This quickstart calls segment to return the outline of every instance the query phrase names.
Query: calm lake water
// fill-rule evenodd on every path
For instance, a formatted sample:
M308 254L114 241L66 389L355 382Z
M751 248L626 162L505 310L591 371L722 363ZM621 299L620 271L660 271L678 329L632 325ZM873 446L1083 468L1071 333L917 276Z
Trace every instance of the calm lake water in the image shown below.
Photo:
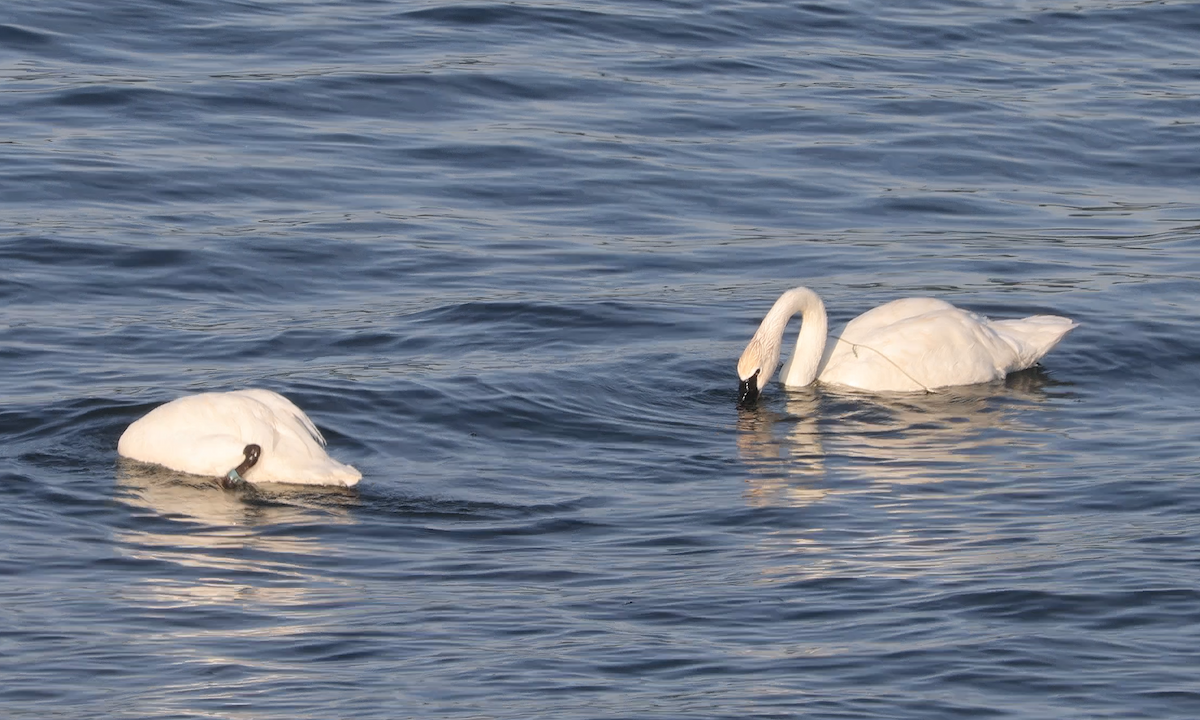
M49 0L0 8L0 716L11 718L325 719L330 718L1200 718L1200 4L1193 2L571 2ZM779 292L803 283L823 294L835 325L895 297L931 294L994 317L1062 313L1082 324L1040 366L999 383L923 395L879 397L773 386L754 411L736 408L736 357ZM269 486L243 492L117 459L116 440L131 420L184 392L266 386L293 398L328 436L331 454L365 473L355 491Z

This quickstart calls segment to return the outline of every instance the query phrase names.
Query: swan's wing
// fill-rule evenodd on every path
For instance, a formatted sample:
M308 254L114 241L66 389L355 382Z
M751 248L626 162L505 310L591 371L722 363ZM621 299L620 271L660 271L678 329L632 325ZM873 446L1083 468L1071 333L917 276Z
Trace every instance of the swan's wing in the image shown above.
M129 426L118 441L118 453L123 456L185 472L201 475L223 475L242 461L244 446L254 442L267 449L275 445L276 432L273 425L265 415L262 404L252 398L232 397L233 393L202 393L182 397L155 408Z
M916 317L947 311L965 312L945 301L932 298L905 298L890 302L870 310L851 320L838 335L849 342L857 342L869 335L895 326L900 322Z
M257 467L252 470L254 481L326 484L354 486L362 475L354 468L330 457L324 450L325 440L310 418L293 403L281 395L267 390L252 389L228 393L232 396L241 395L259 408L259 420L270 424L273 432L273 452L265 452Z
M239 410L253 412L256 417L269 422L280 431L300 436L307 435L323 447L327 442L310 418L299 408L284 396L269 390L261 389L248 389L224 393L224 395L248 398L265 408L265 412L248 404L239 408Z
M899 318L886 324L875 321L889 316L881 314L868 323L848 330L834 346L820 374L820 380L870 390L909 391L992 381L1003 377L1017 360L1013 347L996 333L985 318L940 301L930 301L941 306L925 305L931 311L908 315L912 307L897 308Z

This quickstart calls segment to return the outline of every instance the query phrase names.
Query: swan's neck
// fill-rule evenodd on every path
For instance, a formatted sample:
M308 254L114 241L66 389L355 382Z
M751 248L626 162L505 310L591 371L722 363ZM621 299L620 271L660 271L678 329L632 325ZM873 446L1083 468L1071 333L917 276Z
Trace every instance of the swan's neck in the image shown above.
M772 308L763 324L774 315L778 313L776 342L780 344L789 319L798 312L801 316L801 326L794 349L781 371L780 381L783 385L795 387L807 386L817 378L826 343L828 322L823 302L816 293L806 288L794 288L783 294Z

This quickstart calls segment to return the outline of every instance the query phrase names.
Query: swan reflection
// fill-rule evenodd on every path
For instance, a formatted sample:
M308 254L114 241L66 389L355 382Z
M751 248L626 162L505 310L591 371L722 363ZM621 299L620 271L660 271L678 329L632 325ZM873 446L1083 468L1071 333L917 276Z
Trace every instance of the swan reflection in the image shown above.
M739 453L748 470L745 495L749 506L802 508L802 512L760 538L760 553L771 559L759 568L760 582L781 583L821 577L856 576L867 568L876 576L910 577L922 568L954 562L951 556L932 556L918 540L926 506L923 491L905 492L900 487L957 481L957 486L944 489L952 503L969 503L973 489L1018 473L1044 445L1046 431L1038 425L1038 406L1051 410L1045 389L1051 382L1041 371L1026 371L1009 377L1007 383L946 389L935 394L882 396L839 392L818 386L789 392L782 402L739 413L736 430ZM973 521L967 516L958 527L967 529ZM847 497L855 492L865 495L861 499Z
M289 606L305 602L308 577L306 557L329 557L336 550L307 534L280 531L303 526L353 523L353 517L345 507L356 500L356 492L340 488L311 488L288 486L249 486L232 492L220 488L216 480L187 475L120 458L116 469L117 499L139 512L118 533L118 545L128 558L166 563L169 570L126 589L127 600L154 605L217 604L246 601Z
M756 506L809 504L823 498L827 492L824 486L825 460L819 424L821 394L815 388L807 387L787 393L786 413L780 413L766 408L738 409L737 442L740 456L752 472L747 491L748 502Z
M956 387L919 395L884 395L841 392L816 386L787 392L783 412L768 408L740 409L737 424L737 443L740 455L749 470L747 497L751 505L810 504L841 488L861 488L864 480L869 484L912 484L976 478L1018 461L1015 447L1038 445L1037 433L1029 433L1018 410L1045 399L1045 387L1052 382L1039 368L1010 375L1001 390L997 384ZM836 471L838 481L828 478Z

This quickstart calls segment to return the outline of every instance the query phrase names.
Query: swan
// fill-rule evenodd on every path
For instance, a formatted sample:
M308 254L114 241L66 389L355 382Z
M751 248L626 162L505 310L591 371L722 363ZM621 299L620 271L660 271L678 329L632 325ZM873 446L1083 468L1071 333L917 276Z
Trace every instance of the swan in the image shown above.
M887 392L927 391L942 387L982 383L1004 378L1008 373L1030 368L1078 324L1064 316L1038 315L1020 319L993 321L935 298L910 298L895 300L868 311L849 322L827 347L827 315L821 298L809 288L797 287L784 292L770 309L739 359L739 404L753 403L777 369L785 326L794 314L801 313L801 326L793 353L781 369L781 384L794 388L820 382L868 391Z
M361 472L331 458L324 450L325 440L310 419L293 403L278 393L263 389L249 389L230 392L210 392L184 396L157 407L128 426L118 441L118 454L134 460L161 465L173 470L198 475L221 477L227 487L246 482L355 486L361 478Z

